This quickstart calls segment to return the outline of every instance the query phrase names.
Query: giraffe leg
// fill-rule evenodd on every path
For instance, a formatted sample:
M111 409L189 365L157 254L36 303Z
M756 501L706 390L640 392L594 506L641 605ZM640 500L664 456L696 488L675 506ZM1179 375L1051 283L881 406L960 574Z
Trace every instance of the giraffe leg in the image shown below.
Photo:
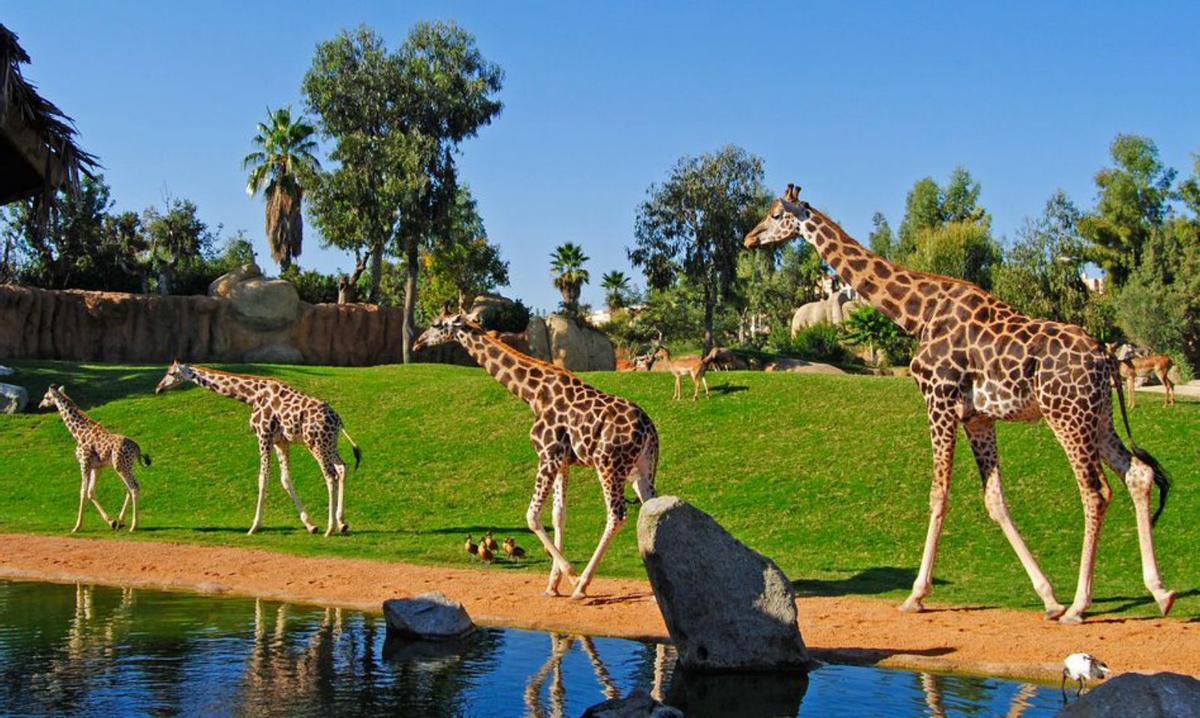
M1056 619L1064 613L1065 607L1055 599L1052 586L1028 548L1011 518L1003 491L996 441L994 423L991 419L977 417L964 424L964 430L970 442L984 485L985 502L989 515L1000 527L1017 555L1044 604L1046 619Z
M265 501L268 478L269 478L271 442L267 436L259 436L260 466L258 481L258 493L254 518L248 534L252 535L262 527L262 517Z
M563 549L565 530L567 492L570 466L564 461L555 480L552 514L552 520L554 531L554 544L561 553ZM560 596L558 589L560 583L561 573L556 562L552 567L547 587L544 593L548 596Z
M96 494L96 484L99 468L93 463L90 468L90 474L87 492L89 498L100 514L104 522L113 529L117 529L117 522L109 516L100 503Z
M1153 540L1150 504L1153 482L1153 469L1141 460L1131 455L1110 427L1108 440L1101 446L1102 458L1108 466L1122 478L1128 489L1135 508L1144 585L1151 592L1163 615L1168 614L1176 597L1176 593L1165 588L1156 560Z
M1091 605L1092 580L1099 537L1105 512L1111 501L1111 489L1104 473L1093 440L1094 432L1087 432L1081 437L1077 428L1066 428L1064 420L1048 415L1047 419L1067 454L1079 486L1084 513L1084 532L1078 581L1074 598L1070 608L1058 619L1061 624L1077 624L1083 622L1083 614ZM1076 417L1072 420L1076 423L1080 420Z
M339 454L335 463L335 468L338 478L337 504L336 513L336 524L340 533L347 534L349 530L349 526L344 519L344 491L347 474L347 464L341 459Z
M910 595L899 608L905 612L918 612L923 610L922 600L931 592L934 566L944 519L948 504L957 429L957 420L952 407L934 407L931 400L929 415L929 421L933 451L933 478L930 494L930 519L920 568Z
M327 515L327 526L324 536L328 537L333 534L335 526L336 498L339 492L339 474L335 460L326 449L318 458L318 462L325 480L328 494Z
M135 477L133 466L135 460L131 457L126 457L115 467L126 488L126 496L120 513L117 519L117 527L123 526L126 509L131 503L133 508L129 529L130 533L136 529L137 521L137 504L140 491L140 486Z
M576 576L571 565L547 535L541 520L541 511L560 470L560 466L564 459L561 452L541 457L539 464L534 493L527 511L526 518L529 529L535 534L551 557L557 569L574 585Z
M84 506L87 499L91 472L90 461L86 458L80 458L81 481L79 501L76 522L71 532L76 533L81 529L83 521Z
M630 467L625 466L618 469L598 470L605 495L607 514L606 524L598 545L575 586L571 599L577 600L585 597L587 588L591 581L595 571L613 537L623 525L626 519L626 500L624 494L624 478L630 471Z
M313 524L295 489L290 472L290 443L281 440L275 443L274 448L280 470L280 482L292 500L302 522L307 532L314 534L318 531L318 527Z

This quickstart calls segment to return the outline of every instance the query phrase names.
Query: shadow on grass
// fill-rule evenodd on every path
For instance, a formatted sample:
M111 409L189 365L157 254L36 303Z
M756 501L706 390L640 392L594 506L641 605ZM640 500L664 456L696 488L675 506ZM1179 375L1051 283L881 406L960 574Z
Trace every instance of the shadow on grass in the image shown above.
M165 373L170 363L138 365L83 364L63 361L14 360L8 364L17 371L9 381L25 387L30 399L31 411L41 399L50 384L65 386L66 393L85 411L103 404L137 395L153 397L155 386ZM213 363L204 365L222 370L268 377L280 376L284 367L271 365L229 364ZM327 375L311 367L289 367L285 368L289 375L299 374L318 377Z
M1152 595L1147 594L1142 596L1111 596L1100 598L1093 598L1093 605L1118 603L1118 605L1103 609L1103 615L1118 615L1143 606L1155 604ZM1200 596L1200 589L1192 589L1187 591L1177 592L1175 600ZM1159 615L1140 617L1128 617L1132 619L1158 619ZM1116 621L1125 619L1112 619Z
M743 385L726 384L724 384L710 387L712 392L723 395L739 392L748 391L750 387Z
M916 570L911 568L887 567L873 567L862 570L850 577L838 579L800 579L792 581L793 587L798 595L810 596L876 595L895 590L911 588L916 576ZM950 582L935 578L934 585L945 585Z
M464 537L469 533L476 537L480 537L490 530L496 536L498 541L502 540L501 536L516 535L528 535L529 531L527 526L513 527L505 527L474 525L470 526L460 526L419 529L398 529L395 533L402 534L425 535L440 535L449 534L456 535L460 534Z

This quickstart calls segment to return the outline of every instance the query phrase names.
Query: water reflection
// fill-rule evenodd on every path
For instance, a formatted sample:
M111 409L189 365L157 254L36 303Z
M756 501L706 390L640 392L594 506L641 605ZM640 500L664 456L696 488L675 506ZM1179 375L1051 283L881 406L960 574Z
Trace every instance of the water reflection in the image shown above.
M305 607L269 601L114 588L0 581L0 715L33 714L341 715L501 716L576 717L592 704L642 688L693 716L816 715L1049 716L1059 708L1055 691L1008 682L830 665L808 676L696 676L680 671L670 646L573 635L482 629L457 642L427 643L389 638L383 618L340 609Z

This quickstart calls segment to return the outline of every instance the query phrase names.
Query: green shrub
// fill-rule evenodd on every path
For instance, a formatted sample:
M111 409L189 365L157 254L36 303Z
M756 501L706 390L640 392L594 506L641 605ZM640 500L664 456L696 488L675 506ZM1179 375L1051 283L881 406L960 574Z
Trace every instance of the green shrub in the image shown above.
M787 350L783 352L806 360L837 364L852 363L855 359L852 353L842 345L839 328L832 324L823 322L803 329L790 339Z
M287 270L281 273L280 278L287 280L294 285L301 300L311 304L326 303L336 303L338 296L338 283L335 277L323 274L314 270L302 270L296 265L291 265Z

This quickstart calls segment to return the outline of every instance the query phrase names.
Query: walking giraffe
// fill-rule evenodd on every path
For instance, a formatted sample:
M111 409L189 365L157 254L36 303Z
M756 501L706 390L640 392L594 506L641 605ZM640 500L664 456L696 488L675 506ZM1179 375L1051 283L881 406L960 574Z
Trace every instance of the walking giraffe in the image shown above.
M545 594L557 597L562 573L575 585L571 598L582 598L609 543L626 520L625 481L632 477L635 491L641 502L653 498L659 446L657 432L649 416L634 403L590 387L568 371L520 353L460 314L449 315L445 310L415 342L414 349L457 341L479 364L508 390L529 404L536 418L529 435L539 459L535 488L526 516L528 526L554 560ZM568 474L572 464L595 467L606 501L607 521L599 543L585 569L576 579L572 566L562 554ZM554 490L553 514L554 542L548 537L541 520L541 513L552 486Z
M983 479L986 507L1016 552L1045 606L1045 617L1065 623L1080 623L1091 602L1092 578L1099 532L1112 495L1102 462L1123 478L1135 506L1144 583L1165 616L1176 598L1162 583L1153 548L1152 527L1165 505L1169 484L1165 472L1148 453L1134 446L1129 429L1116 359L1078 326L1026 317L969 282L903 269L862 247L826 216L798 198L799 188L789 185L782 198L775 199L763 220L744 237L746 248L774 245L799 237L813 245L827 263L866 300L915 337L919 345L909 368L926 401L933 451L934 475L930 498L931 515L920 570L902 610L920 611L932 585L933 570L948 499L958 425L962 424ZM1084 509L1084 535L1078 583L1073 603L1065 610L1010 518L1002 487L994 427L995 420L1035 421L1044 417L1067 454L1079 486ZM1111 391L1116 386L1132 452L1123 445L1113 427ZM1152 485L1159 486L1159 505L1152 518L1150 512Z
M341 419L328 403L296 391L279 380L234 373L174 361L154 391L158 394L191 381L219 394L237 399L252 406L250 425L258 439L260 462L256 510L249 535L260 530L270 468L270 455L273 447L279 463L281 483L290 496L307 531L316 534L319 528L311 522L291 481L289 451L291 443L300 442L308 448L320 467L328 489L328 518L325 536L333 535L335 524L341 533L348 533L349 527L344 520L344 488L347 468L337 449L338 433L344 434L352 445L356 471L361 460L361 450L343 427Z
M76 441L75 455L80 465L81 483L77 519L72 533L78 532L82 526L85 500L90 499L105 522L114 530L123 525L126 510L133 504L129 531L135 531L137 523L137 510L140 487L134 475L134 468L139 458L147 468L151 465L151 456L142 453L138 444L128 437L110 432L82 411L75 402L68 397L62 387L51 384L39 404L39 408L56 408L68 430ZM119 474L126 488L126 496L120 513L115 520L110 518L97 499L95 486L98 472L105 465L109 465Z

